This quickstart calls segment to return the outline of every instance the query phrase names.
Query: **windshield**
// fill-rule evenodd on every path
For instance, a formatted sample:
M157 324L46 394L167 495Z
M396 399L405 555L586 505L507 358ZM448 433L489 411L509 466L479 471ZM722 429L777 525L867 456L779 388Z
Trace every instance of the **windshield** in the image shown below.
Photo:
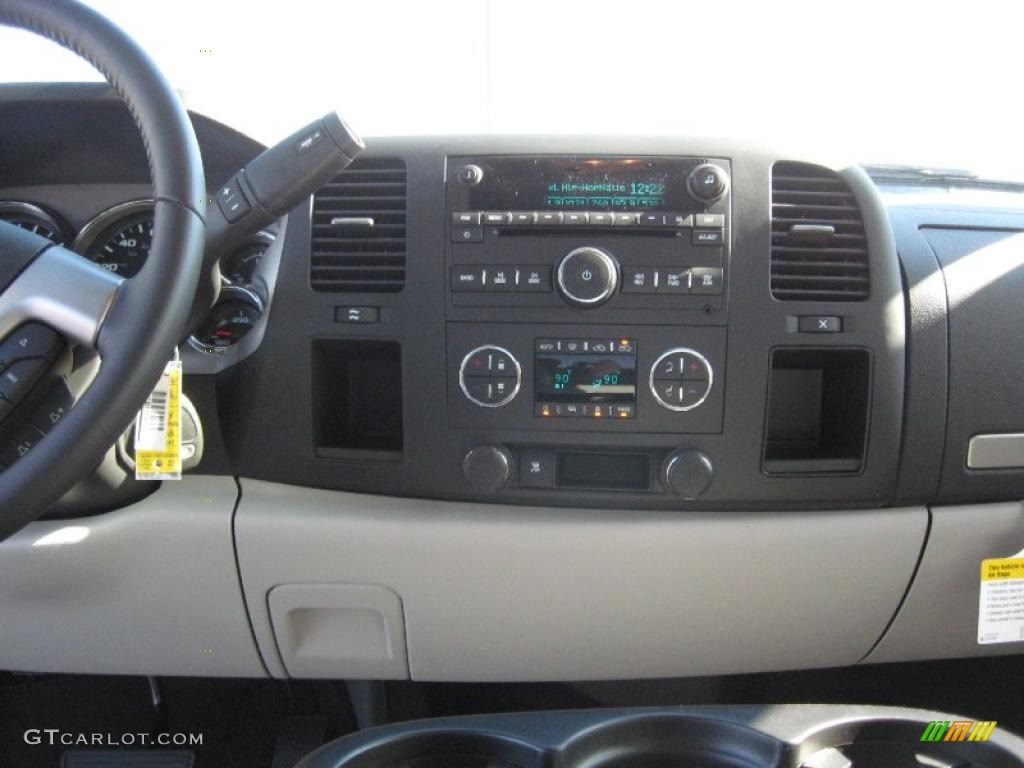
M1024 2L976 0L970 3L865 1L842 5L819 2L657 2L621 3L520 0L373 1L361 4L303 0L276 3L227 0L91 0L91 4L123 26L154 58L195 109L268 143L334 107L363 135L463 133L537 133L662 134L736 137L806 151L820 150L865 163L965 169L991 179L1024 180ZM25 33L0 31L0 81L95 80L98 76L73 55Z

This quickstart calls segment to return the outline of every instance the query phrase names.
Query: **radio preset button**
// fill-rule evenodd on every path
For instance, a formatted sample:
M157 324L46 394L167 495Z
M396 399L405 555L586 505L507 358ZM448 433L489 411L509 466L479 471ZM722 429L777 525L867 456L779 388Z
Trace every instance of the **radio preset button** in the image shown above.
M563 216L561 211L544 211L537 214L537 224L545 226L556 225L561 225Z
M563 258L558 269L558 285L564 298L570 303L580 307L595 307L607 301L616 291L618 284L618 264L611 255L600 249L588 245L574 250Z
M612 214L613 226L637 226L639 219L639 214L635 213L617 212Z
M680 213L670 213L665 215L666 225L679 228L686 228L694 226L694 216Z
M603 212L591 212L587 215L589 219L588 223L593 226L611 226L613 223L613 217L611 213Z
M724 214L712 213L697 213L694 217L694 225L698 227L707 228L723 228L725 223L725 218Z
M533 226L536 222L537 214L534 212L514 211L510 213L510 224L516 226Z
M569 226L585 226L588 222L588 216L587 212L563 212L562 217L562 224Z
M641 226L650 226L661 227L665 225L665 216L663 213L653 212L646 212L639 215L639 222Z

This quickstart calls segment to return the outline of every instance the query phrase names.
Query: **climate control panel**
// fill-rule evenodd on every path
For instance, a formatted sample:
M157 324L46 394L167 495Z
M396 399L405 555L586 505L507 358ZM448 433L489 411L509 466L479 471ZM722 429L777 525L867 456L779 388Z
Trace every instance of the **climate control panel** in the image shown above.
M717 327L616 326L580 327L581 335L565 336L564 326L466 323L449 323L448 332L452 388L448 416L453 427L523 430L698 433L720 432L724 397L720 372L725 370L725 329Z

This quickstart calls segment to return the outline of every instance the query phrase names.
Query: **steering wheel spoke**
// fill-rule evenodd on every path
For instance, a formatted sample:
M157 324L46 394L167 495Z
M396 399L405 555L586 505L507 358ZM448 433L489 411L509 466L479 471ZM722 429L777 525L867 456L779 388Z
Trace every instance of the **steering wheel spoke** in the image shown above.
M94 348L106 316L125 279L58 245L52 245L41 252L15 277L0 295L0 339L5 338L21 324L32 321L41 322L58 331L72 342Z

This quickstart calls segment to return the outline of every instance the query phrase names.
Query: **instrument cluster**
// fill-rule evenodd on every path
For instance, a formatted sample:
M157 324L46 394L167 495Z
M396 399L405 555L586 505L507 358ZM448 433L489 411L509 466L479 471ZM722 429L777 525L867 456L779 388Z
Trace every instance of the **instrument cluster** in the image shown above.
M153 200L139 199L118 204L103 210L76 232L58 212L31 202L19 200L0 201L0 218L70 248L119 276L129 279L138 274L144 266L152 244L154 216ZM253 235L224 255L220 262L222 286L220 297L198 330L189 339L190 346L201 352L211 354L223 352L241 340L256 324L264 310L264 302L253 283L261 262L275 240L273 232L264 230Z

